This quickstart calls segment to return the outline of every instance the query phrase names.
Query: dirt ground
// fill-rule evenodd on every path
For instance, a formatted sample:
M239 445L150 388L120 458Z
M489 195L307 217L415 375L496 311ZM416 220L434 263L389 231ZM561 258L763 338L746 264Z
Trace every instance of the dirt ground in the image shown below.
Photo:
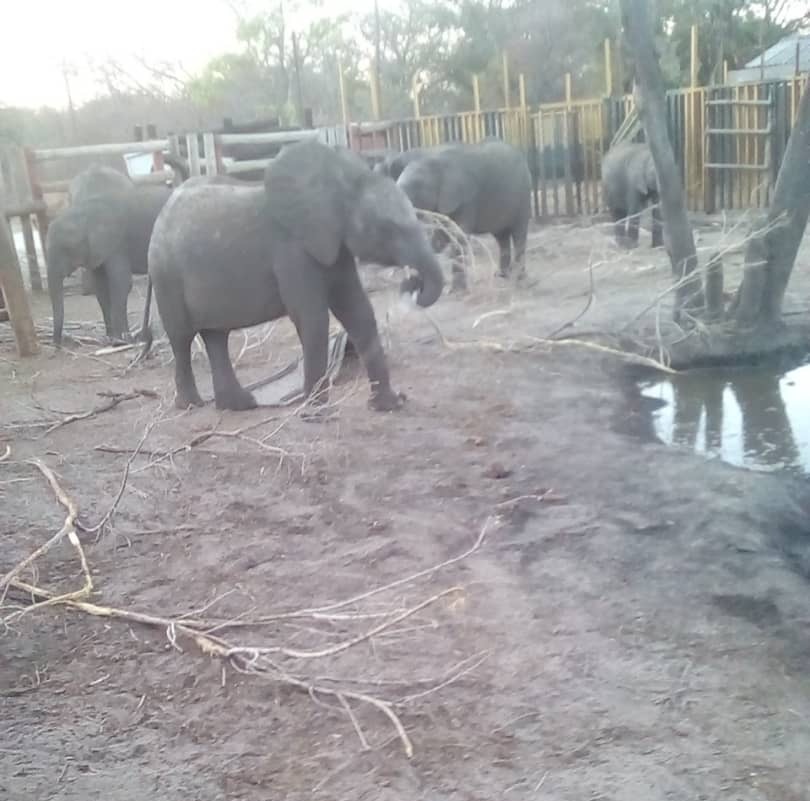
M539 228L532 233L529 266L533 286L513 291L489 278L490 264L480 252L472 293L442 298L427 314L401 306L387 273L368 273L397 388L409 397L403 411L383 415L366 409L367 384L356 364L333 390L338 414L328 423L305 422L284 408L220 414L211 406L183 413L172 408L172 369L165 344L146 363L127 370L132 353L96 356L90 343L20 363L7 336L0 346L0 451L12 450L0 467L0 573L5 573L60 529L66 515L43 476L24 460L38 458L54 470L89 528L103 517L126 482L111 522L102 535L81 534L94 585L93 604L174 619L183 615L234 622L310 609L259 625L216 629L230 645L288 649L268 654L269 673L240 673L165 626L151 626L56 605L18 614L30 599L12 589L0 611L0 798L207 801L230 799L469 799L805 801L810 795L810 542L801 481L741 470L660 445L650 434L649 414L620 358L581 346L538 342L584 309L593 273L594 299L573 332L630 323L670 282L665 256L643 245L629 255L617 251L603 228L577 225ZM241 379L252 381L299 354L287 321L231 340ZM52 591L71 592L83 586L79 561L66 540L18 577ZM391 722L377 706L349 698L355 723L337 698L288 686L277 674L391 701L414 748L410 760ZM787 301L789 311L806 309L810 248L805 241ZM146 391L104 413L48 428L106 401L96 393ZM96 321L95 300L74 294L66 300L68 321ZM722 235L722 220L702 225L700 247L712 247ZM467 557L415 579L400 581L470 550L486 525L484 541ZM397 582L383 592L320 614L312 611ZM206 359L199 353L194 367L210 397ZM213 428L230 433L250 426L241 437L199 437ZM144 286L139 281L130 304L134 326ZM48 302L38 297L36 314L47 330ZM408 617L404 611L456 587Z

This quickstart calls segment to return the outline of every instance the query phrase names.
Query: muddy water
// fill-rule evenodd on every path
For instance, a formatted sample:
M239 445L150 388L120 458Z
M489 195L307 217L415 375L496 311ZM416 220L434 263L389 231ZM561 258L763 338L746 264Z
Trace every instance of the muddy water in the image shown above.
M810 363L789 369L706 370L660 380L641 381L639 385L642 395L663 402L652 414L655 433L666 444L685 448L745 468L770 471L783 470L810 476Z

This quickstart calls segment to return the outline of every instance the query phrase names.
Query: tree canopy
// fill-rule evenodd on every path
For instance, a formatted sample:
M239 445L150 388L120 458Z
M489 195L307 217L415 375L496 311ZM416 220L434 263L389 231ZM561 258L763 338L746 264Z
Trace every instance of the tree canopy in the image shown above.
M468 109L472 106L472 74L478 74L482 105L492 107L503 105L502 57L508 55L515 98L518 73L525 73L529 103L562 99L565 73L570 73L577 95L595 96L604 92L604 39L621 42L619 0L403 0L378 12L335 15L319 0L280 0L257 11L243 1L231 0L238 47L232 52L216 54L197 74L189 75L176 65L139 63L138 69L126 69L119 63L88 64L98 78L99 97L75 111L75 138L87 143L130 136L133 125L153 121L163 130L219 125L226 115L240 122L275 115L288 124L298 120L298 98L313 111L316 122L326 124L340 121L338 62L343 64L350 112L354 120L371 117L371 100L368 80L376 51L380 54L379 69L383 115L390 117L411 115L413 82L420 84L422 109L439 113ZM721 79L724 60L732 68L739 67L810 19L810 13L789 0L650 0L657 5L658 45L665 82L670 86L683 85L690 73L690 26L699 26L699 79L702 84ZM62 144L70 140L73 126L62 111L0 108L0 135L20 139L35 145ZM629 68L618 73L629 77Z

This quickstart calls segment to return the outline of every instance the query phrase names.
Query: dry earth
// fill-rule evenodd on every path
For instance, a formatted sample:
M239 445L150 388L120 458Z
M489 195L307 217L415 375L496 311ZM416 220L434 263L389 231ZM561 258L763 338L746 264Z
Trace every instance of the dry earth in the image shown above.
M127 370L130 353L97 357L89 344L18 363L7 335L0 346L0 451L12 450L0 467L0 574L9 570L60 529L66 513L42 475L24 460L38 458L54 470L88 527L110 510L131 462L120 503L102 536L80 535L94 581L93 604L175 619L181 615L235 621L321 607L398 581L466 552L487 525L483 543L467 558L339 609L215 631L233 645L333 652L320 657L270 653L265 673L241 673L201 650L175 627L151 626L54 604L19 614L31 600L18 590L8 592L0 612L0 798L212 801L216 799L537 799L801 801L810 797L810 552L801 481L749 472L664 447L651 437L648 414L619 358L584 347L536 342L579 313L589 297L589 263L596 294L574 331L617 327L635 317L670 282L664 256L643 245L630 255L617 252L602 228L557 226L534 231L529 269L535 285L513 293L490 279L488 259L480 257L469 297L445 297L429 312L447 339L441 343L427 315L400 306L385 275L369 273L397 387L409 396L402 412L377 415L366 408L367 386L356 364L334 390L338 414L330 423L306 423L284 408L220 414L210 406L185 413L172 409L171 366L165 345L143 365ZM232 338L241 378L253 381L299 353L285 320L263 344L260 331ZM76 551L64 540L18 578L62 593L82 587ZM277 679L279 674L405 703L394 708L415 750L409 760L389 718L368 703L349 699L356 725L335 697L303 691ZM97 393L147 391L102 413L48 430L55 423L105 402ZM790 309L803 310L810 269L810 249L805 243L789 298ZM68 320L96 320L95 300L74 295L67 302ZM246 428L245 438L213 437L189 446L204 431ZM701 244L713 245L722 234L717 220L703 222ZM451 588L457 588L397 623L392 618ZM131 306L134 324L144 286L139 281ZM351 639L379 625L383 631L352 645ZM195 364L210 395L206 359ZM46 325L48 303L40 297L36 315Z

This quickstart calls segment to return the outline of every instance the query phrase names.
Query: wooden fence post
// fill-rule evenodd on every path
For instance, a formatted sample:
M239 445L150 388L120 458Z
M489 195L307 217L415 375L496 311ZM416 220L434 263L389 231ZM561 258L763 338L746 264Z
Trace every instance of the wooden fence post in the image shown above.
M414 113L414 117L418 120L421 116L420 101L419 94L420 96L420 86L418 74L415 74L412 80L412 93Z
M698 86L699 67L698 38L698 27L694 23L691 27L690 42L690 85L693 89Z
M606 37L604 41L605 78L605 90L608 97L613 97L613 62L611 44L611 40Z
M504 51L502 58L503 81L504 101L504 105L505 109L509 110L511 106L511 93L508 56L507 52Z
M348 128L350 120L349 115L348 101L345 83L345 78L342 60L339 56L338 58L337 64L338 66L339 90L343 125L347 128L347 136L349 135Z
M379 75L379 71L376 62L372 61L370 72L370 85L372 110L373 118L378 121L382 118L381 113Z
M6 308L15 336L19 357L28 357L36 355L39 351L39 345L27 295L26 295L19 263L10 227L3 214L0 214L0 289L5 297Z

